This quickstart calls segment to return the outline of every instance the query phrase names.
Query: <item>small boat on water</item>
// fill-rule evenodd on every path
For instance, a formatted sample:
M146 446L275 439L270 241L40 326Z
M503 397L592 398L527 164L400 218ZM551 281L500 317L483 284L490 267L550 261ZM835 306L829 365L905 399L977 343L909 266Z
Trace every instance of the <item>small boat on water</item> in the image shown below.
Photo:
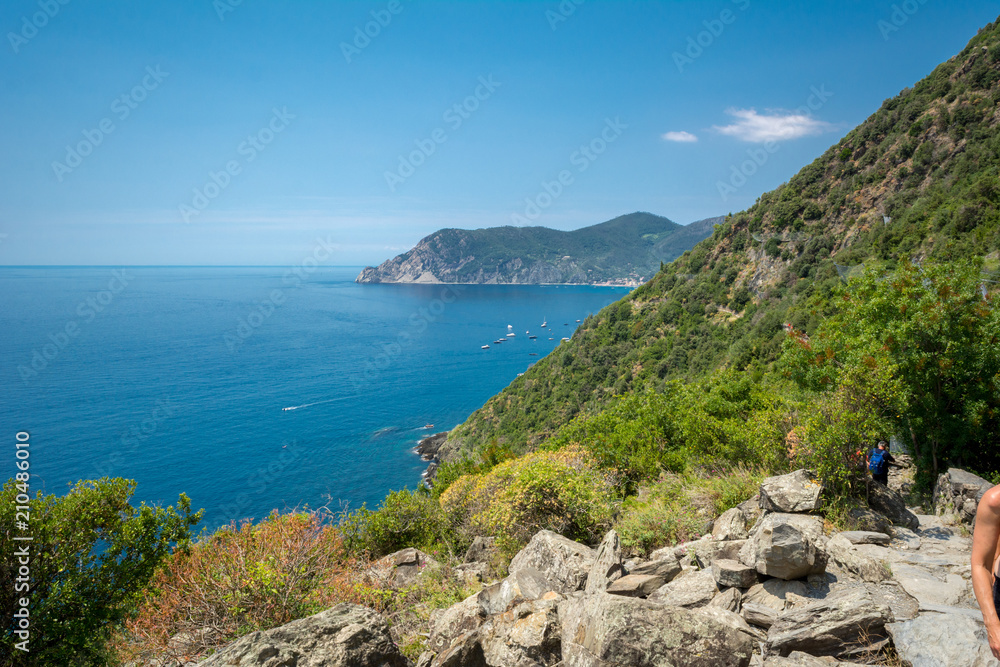
M426 429L430 429L434 427L434 424L427 424L423 427Z
M529 356L538 356L538 353L529 353Z
M570 338L567 338L565 337L560 340L564 341L570 341Z
M579 319L577 319L576 322L579 323L582 321Z
M516 337L516 334L512 333L508 333L507 336L507 337L511 338Z
M547 327L547 319L545 319L541 325L542 329L543 328Z
M480 347L482 348L480 349L490 349L490 345L484 345Z
M528 336L529 339L537 339L537 336L533 335Z

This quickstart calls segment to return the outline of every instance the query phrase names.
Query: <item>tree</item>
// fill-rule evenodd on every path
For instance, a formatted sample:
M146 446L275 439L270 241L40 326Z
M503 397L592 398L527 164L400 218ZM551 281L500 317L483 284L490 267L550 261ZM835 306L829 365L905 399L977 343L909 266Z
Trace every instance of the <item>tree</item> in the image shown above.
M201 520L202 511L192 513L190 500L182 493L175 507L132 506L129 502L137 484L132 480L105 478L77 483L64 497L39 493L28 501L25 481L9 479L0 493L0 549L5 556L0 571L0 608L5 624L0 645L0 663L30 666L106 664L105 647L110 635L135 613L142 591L175 544L187 545L192 527ZM28 600L29 652L19 650L15 612L21 609L21 600ZM15 589L23 561L11 556L26 545L29 549L27 590ZM15 510L18 505L28 505L30 514L25 526ZM13 539L30 535L31 541Z
M887 402L872 394L874 402L884 405L898 433L909 438L923 473L937 475L943 464L958 463L983 470L995 468L1000 457L994 443L1000 432L1000 316L995 307L996 295L985 291L979 266L969 260L919 266L905 262L886 277L871 269L835 294L836 315L826 320L811 339L792 335L786 343L785 360L791 375L804 385L817 389L833 389L850 382L864 391L864 382L858 379L866 369L889 369L890 379L882 378L877 386L895 385L902 397L883 390L883 394L895 397Z

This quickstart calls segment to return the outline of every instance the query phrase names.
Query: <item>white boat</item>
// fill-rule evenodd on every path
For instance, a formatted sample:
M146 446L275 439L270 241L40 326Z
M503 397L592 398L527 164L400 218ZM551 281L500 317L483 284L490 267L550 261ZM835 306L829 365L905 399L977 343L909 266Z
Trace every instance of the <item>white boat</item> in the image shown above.
M488 345L485 345L481 346L481 349L490 349L490 346Z
M543 328L547 327L547 319L545 319L541 325L542 329Z
M509 331L513 329L512 325L507 325L507 327Z
M514 337L517 335L513 333L509 333L508 332L507 337Z

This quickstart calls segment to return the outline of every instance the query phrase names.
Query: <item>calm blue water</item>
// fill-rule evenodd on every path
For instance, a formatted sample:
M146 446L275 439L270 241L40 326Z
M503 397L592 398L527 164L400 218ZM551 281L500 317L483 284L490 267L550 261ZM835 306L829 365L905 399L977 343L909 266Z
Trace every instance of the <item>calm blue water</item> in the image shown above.
M0 431L11 446L17 431L30 432L33 488L61 495L73 481L111 475L137 480L137 500L171 505L182 491L207 512L203 525L211 528L244 517L261 518L275 508L376 505L389 490L418 485L425 465L411 450L422 436L453 427L573 332L578 320L623 296L628 289L563 286L392 286L353 284L358 268L319 269L297 284L279 268L132 268L117 276L111 268L1 268L0 273L0 360ZM479 349L506 334L509 323L518 337L501 346ZM13 474L14 462L12 445L2 465ZM539 327L547 317L549 333ZM525 330L539 337L528 341Z

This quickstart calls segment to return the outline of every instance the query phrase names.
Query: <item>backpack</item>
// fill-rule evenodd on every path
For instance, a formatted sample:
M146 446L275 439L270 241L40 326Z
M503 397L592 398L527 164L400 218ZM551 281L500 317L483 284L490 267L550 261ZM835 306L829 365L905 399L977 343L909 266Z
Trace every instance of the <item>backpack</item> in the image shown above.
M875 475L880 475L887 472L888 464L885 457L886 452L883 450L875 449L870 457L869 466L870 471Z

